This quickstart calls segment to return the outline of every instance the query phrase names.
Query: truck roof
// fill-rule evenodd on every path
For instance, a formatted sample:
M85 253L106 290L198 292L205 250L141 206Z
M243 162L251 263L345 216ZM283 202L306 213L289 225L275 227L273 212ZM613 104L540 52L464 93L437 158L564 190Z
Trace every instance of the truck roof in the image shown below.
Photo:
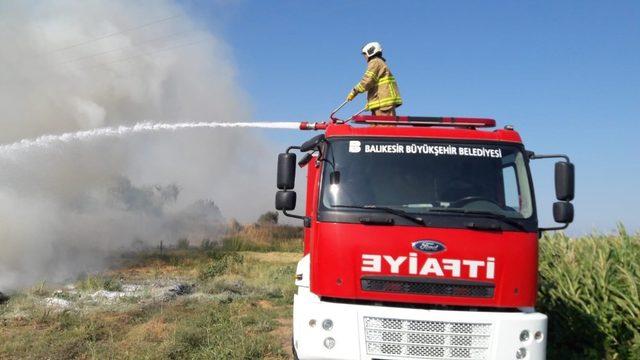
M503 129L487 130L483 130L472 127L463 127L444 124L427 126L401 125L384 125L374 126L367 124L362 125L358 124L351 125L350 123L330 123L326 128L325 136L328 138L335 137L376 137L399 138L411 138L472 140L498 142L522 143L522 140L518 132L509 127Z

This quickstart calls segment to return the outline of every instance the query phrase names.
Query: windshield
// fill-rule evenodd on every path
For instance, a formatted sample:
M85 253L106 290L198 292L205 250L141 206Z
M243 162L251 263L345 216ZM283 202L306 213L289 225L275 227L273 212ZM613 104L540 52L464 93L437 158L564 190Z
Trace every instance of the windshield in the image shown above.
M325 156L321 209L330 210L359 211L357 207L385 207L415 214L456 213L460 214L489 213L513 219L526 219L532 216L533 208L527 167L521 150L516 146L492 144L460 143L416 140L346 139L329 141Z

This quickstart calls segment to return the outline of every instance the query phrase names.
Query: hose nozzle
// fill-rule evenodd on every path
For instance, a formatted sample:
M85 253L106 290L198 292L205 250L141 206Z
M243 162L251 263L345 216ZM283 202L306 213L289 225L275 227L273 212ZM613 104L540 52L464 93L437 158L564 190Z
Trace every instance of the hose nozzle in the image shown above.
M325 122L318 122L314 123L306 122L301 122L300 125L300 130L322 130L326 129L327 125Z

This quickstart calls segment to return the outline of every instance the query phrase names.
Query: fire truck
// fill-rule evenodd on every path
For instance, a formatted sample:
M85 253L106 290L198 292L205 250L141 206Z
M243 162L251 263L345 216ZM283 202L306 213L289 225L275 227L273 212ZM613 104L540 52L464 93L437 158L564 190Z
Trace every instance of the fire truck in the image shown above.
M574 166L566 155L540 155L526 149L512 125L495 130L495 120L479 118L378 116L355 115L347 120L332 119L321 123L302 123L300 129L323 132L298 146L292 146L278 156L276 208L288 216L300 219L304 225L304 255L297 265L293 314L293 352L296 359L353 359L384 360L409 359L544 359L546 355L547 316L535 311L538 271L538 241L543 231L565 229L573 220ZM556 201L553 205L553 218L558 225L548 228L539 227L532 177L529 166L530 160L558 158L554 169ZM296 206L295 177L297 166L307 169L305 214L293 214Z

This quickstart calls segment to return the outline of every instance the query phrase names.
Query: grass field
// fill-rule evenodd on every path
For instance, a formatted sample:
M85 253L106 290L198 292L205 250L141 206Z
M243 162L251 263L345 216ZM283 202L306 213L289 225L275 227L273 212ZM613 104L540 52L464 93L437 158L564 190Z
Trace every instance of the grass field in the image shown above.
M189 247L182 241L176 248L121 255L115 261L114 270L81 279L66 286L48 286L45 282L13 296L0 307L0 359L290 359L291 317L291 301L295 288L293 282L295 267L301 252L301 228L251 225L230 233L220 247L206 241L198 247Z
M186 359L290 359L291 301L295 288L293 284L295 265L300 256L300 229L288 227L251 226L227 237L220 248L205 243L200 247L145 252L122 256L114 270L80 279L70 286L56 287L41 284L14 296L0 308L0 358L15 359ZM550 359L640 359L640 236L627 234L621 226L617 234L588 236L574 240L559 234L541 239L539 310L550 316L548 350Z

